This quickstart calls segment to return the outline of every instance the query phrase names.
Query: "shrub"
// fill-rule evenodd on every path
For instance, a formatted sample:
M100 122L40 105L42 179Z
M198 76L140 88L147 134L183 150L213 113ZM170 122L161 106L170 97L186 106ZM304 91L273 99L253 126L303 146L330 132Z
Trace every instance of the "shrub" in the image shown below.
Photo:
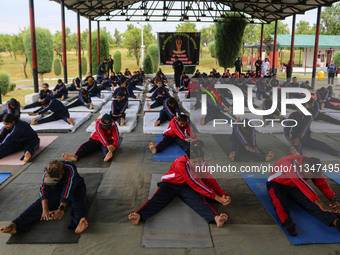
M2 72L0 74L0 84L1 94L4 95L9 91L10 77L8 73Z
M122 62L121 57L121 52L118 50L116 50L113 56L114 60L114 69L115 73L117 73L121 71Z
M152 74L154 69L153 68L152 58L150 54L147 54L144 59L143 65L143 69L146 75L147 74Z
M61 74L61 64L59 59L57 57L54 61L54 74L58 76Z
M82 58L81 56L81 66L82 74L85 75L87 74L87 58L83 56Z
M184 72L187 74L194 74L195 70L196 70L196 66L184 66Z
M336 66L340 66L340 51L338 52L336 52L333 57L334 62Z
M149 46L148 51L148 55L149 53L152 59L153 68L153 72L156 73L158 68L158 48L157 44L153 44Z
M103 29L101 29L100 32L100 62L101 62L108 57L109 53L109 41L107 32ZM93 31L95 32L92 32L92 43L91 41L92 49L92 61L93 75L97 73L98 64L97 57L97 31ZM87 45L89 45L88 40L87 41Z
M9 86L9 91L14 91L14 90L16 87L16 83L10 83Z

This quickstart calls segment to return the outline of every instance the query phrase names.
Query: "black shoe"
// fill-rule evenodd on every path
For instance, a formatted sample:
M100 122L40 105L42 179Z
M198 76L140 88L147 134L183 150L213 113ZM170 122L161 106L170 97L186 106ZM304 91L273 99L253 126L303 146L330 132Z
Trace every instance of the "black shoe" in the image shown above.
M297 234L295 227L295 224L289 216L284 222L283 225L287 232L292 236L296 236ZM339 224L340 226L340 223Z

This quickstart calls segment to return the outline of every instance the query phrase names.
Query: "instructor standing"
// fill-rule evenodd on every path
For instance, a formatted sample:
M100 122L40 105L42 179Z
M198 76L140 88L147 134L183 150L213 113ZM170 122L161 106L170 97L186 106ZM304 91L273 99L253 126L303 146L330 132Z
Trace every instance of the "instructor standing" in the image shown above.
M177 58L179 57L178 56L174 56L175 60L172 65L172 66L174 70L174 75L177 92L179 90L180 84L180 77L183 71L184 67L183 62Z

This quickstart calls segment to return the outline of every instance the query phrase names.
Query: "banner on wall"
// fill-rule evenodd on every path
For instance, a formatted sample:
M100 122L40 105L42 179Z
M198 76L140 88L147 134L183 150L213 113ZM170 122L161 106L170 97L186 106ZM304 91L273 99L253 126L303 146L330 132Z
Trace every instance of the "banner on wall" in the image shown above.
M200 40L200 32L163 32L158 34L158 39L159 65L171 65L175 61L174 57L177 56L182 61L184 65L189 66L194 66L199 65Z

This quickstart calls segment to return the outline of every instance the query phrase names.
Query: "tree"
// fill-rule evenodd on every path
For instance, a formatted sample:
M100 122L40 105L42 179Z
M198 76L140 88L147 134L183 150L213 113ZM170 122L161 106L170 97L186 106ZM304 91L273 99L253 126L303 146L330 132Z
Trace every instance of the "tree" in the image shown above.
M185 23L180 23L177 25L176 26L176 32L197 32L196 24L195 23L187 22L183 22Z
M215 32L215 26L214 24L207 27L203 27L200 31L201 33L201 42L203 46L208 46L213 40L214 42Z
M158 65L158 46L157 44L153 44L149 46L148 51L148 55L149 53L152 59L153 69L154 74L156 71L157 73Z
M17 35L13 35L11 38L11 46L15 60L16 60L17 53L18 54L23 54L24 52L24 48L23 39L21 35L19 34Z
M9 53L11 57L12 55L12 40L11 35L7 34L3 34L5 35L0 35L0 51L5 51Z
M58 76L61 74L61 64L59 59L57 57L54 61L54 73L57 77Z
M49 30L37 27L36 30L36 38L37 60L37 65L38 63L37 69L40 79L41 84L44 84L43 78L43 74L51 72L52 68L54 47L53 44L53 39L52 35ZM31 35L29 30L26 30L24 37L24 41L25 53L27 57L31 67L33 68L32 63L31 40Z
M340 5L339 3L337 4L333 4L333 6L325 8L326 9L322 11L321 16L321 27L320 31L322 34L331 35L340 35Z
M274 34L275 30L275 22L272 22L268 25L264 25L264 39L268 38L270 35ZM289 29L288 24L283 23L282 21L278 21L278 31L277 29L278 34L290 34L290 30ZM260 35L261 33L261 26L257 26L257 34Z
M81 66L82 74L86 74L87 72L87 61L86 57L82 56L81 59Z
M141 30L130 23L127 27L127 29L123 35L124 39L124 41L123 46L127 48L128 50L128 55L129 57L134 56L137 62L137 66L139 66L140 57L141 41ZM156 41L156 40L155 36L151 33L151 25L149 24L143 27L144 31L143 32L143 42L146 48L151 44Z
M152 58L150 54L146 54L145 58L144 59L143 65L143 69L146 75L147 74L152 74L154 69L153 67Z
M336 52L333 57L334 62L336 66L340 66L340 52Z
M115 28L114 37L116 45L116 47L119 47L122 43L122 36L117 28Z
M9 74L4 72L1 72L0 75L0 86L1 94L4 95L8 92L9 88L10 78Z
M308 21L300 20L296 25L296 34L307 35L311 35L315 33L315 29L314 31L313 28Z
M215 41L216 47L216 55L220 66L226 70L227 67L232 67L236 59L239 55L240 49L242 44L242 40L245 28L247 24L246 20L239 17L234 18L230 18L227 20L224 18L219 21L216 25Z
M106 30L102 29L104 30L100 30L100 62L101 62L108 57L109 53L109 42ZM98 65L97 58L97 31L93 31L95 32L92 32L92 43L91 41L92 49L92 66L93 70L97 70ZM89 45L88 41L87 40L87 45Z
M122 62L121 59L121 52L118 50L117 49L114 53L113 57L114 61L114 71L117 73L121 71Z
M63 57L62 36L62 32L57 30L53 36L54 42L54 50L57 55L60 59L62 61L63 61ZM66 45L66 49L69 50L70 50L72 46L71 43L71 29L67 27L65 30Z
M243 40L242 38L242 43L243 51L242 49L243 55L245 51L245 46L251 46L257 44L260 40L260 36L258 33L257 35L258 25L254 24L250 24L248 23L244 31Z
M216 46L215 41L211 42L209 45L209 49L211 57L215 59L215 70L217 65L216 50Z

